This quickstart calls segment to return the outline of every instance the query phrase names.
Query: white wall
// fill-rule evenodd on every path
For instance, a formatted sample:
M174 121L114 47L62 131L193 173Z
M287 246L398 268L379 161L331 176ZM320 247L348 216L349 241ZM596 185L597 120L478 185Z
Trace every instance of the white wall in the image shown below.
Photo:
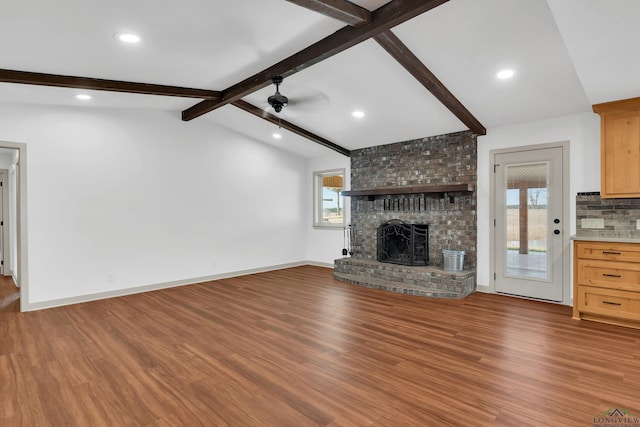
M489 288L491 283L490 248L490 234L493 228L490 216L490 176L493 171L490 156L490 150L564 141L570 141L570 161L570 234L575 234L576 226L575 198L578 192L600 191L600 141L599 116L593 113L585 113L547 120L504 127L487 129L487 135L478 138L478 196L477 200L478 232L478 254L477 281L479 289L485 287Z
M149 111L0 105L0 139L28 144L29 305L62 299L309 260L331 265L343 249L343 230L312 229L313 199L312 172L345 167L346 188L350 188L350 160L337 153L305 162L301 158L225 130L205 120L182 122L176 114ZM489 219L490 150L569 140L570 144L571 234L575 233L575 193L599 190L599 119L593 112L536 122L490 129L478 142L478 287L490 286ZM348 197L344 206L349 219Z
M317 171L322 171L345 168L345 176L344 189L350 189L350 158L337 153L320 158L312 159L308 162L307 179L307 197L309 209L307 217L308 228L307 237L308 244L307 259L317 263L333 265L334 260L342 257L342 250L344 247L344 233L343 229L325 229L312 227L313 221L314 198L313 185L313 173ZM349 197L345 197L344 204L344 211L346 223L349 224L350 212L350 202Z
M38 303L167 282L272 266L304 260L307 248L307 222L308 173L306 162L299 157L227 131L203 119L185 123L175 114L154 111L22 106L0 104L0 140L26 143L28 155L28 250L29 304Z

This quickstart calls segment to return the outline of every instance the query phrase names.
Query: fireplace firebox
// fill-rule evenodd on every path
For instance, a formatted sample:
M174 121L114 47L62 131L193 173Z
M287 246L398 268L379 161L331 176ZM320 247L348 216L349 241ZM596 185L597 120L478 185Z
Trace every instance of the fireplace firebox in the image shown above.
M428 224L408 224L400 220L391 220L379 226L377 230L377 259L379 262L404 265L419 266L424 266L428 265L429 259L429 241Z

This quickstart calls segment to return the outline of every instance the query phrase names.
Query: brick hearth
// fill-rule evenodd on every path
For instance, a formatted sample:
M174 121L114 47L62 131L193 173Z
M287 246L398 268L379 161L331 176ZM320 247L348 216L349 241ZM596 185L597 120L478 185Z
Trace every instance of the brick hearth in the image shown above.
M444 271L441 267L405 266L383 263L371 260L351 258L335 259L334 278L349 283L370 288L412 295L447 298L463 298L475 291L475 271L466 270L459 272Z

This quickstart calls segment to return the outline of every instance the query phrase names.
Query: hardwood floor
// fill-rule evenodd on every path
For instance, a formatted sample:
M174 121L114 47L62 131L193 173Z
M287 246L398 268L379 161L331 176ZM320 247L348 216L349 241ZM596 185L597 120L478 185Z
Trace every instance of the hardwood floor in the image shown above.
M0 313L5 313L14 312L16 313L20 311L20 305L19 301L20 293L19 289L14 284L11 278L3 276L0 276Z
M28 313L18 313L15 302L0 309L0 425L5 426L325 426L593 426L595 418L611 408L622 408L640 417L640 331L585 321L572 320L570 307L477 293L462 300L429 299L376 291L335 281L329 269L308 266ZM5 298L13 285L7 280L0 281L0 297Z

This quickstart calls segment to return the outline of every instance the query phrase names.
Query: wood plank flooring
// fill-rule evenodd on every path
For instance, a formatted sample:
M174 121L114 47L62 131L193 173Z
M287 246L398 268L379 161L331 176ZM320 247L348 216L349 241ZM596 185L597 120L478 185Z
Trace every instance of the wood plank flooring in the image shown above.
M640 331L585 321L572 320L570 307L477 293L462 300L429 299L376 291L335 281L329 269L308 266L22 314L14 301L0 309L0 426L291 426L593 426L595 418L611 408L623 408L640 417ZM7 279L0 281L0 300L16 292Z

